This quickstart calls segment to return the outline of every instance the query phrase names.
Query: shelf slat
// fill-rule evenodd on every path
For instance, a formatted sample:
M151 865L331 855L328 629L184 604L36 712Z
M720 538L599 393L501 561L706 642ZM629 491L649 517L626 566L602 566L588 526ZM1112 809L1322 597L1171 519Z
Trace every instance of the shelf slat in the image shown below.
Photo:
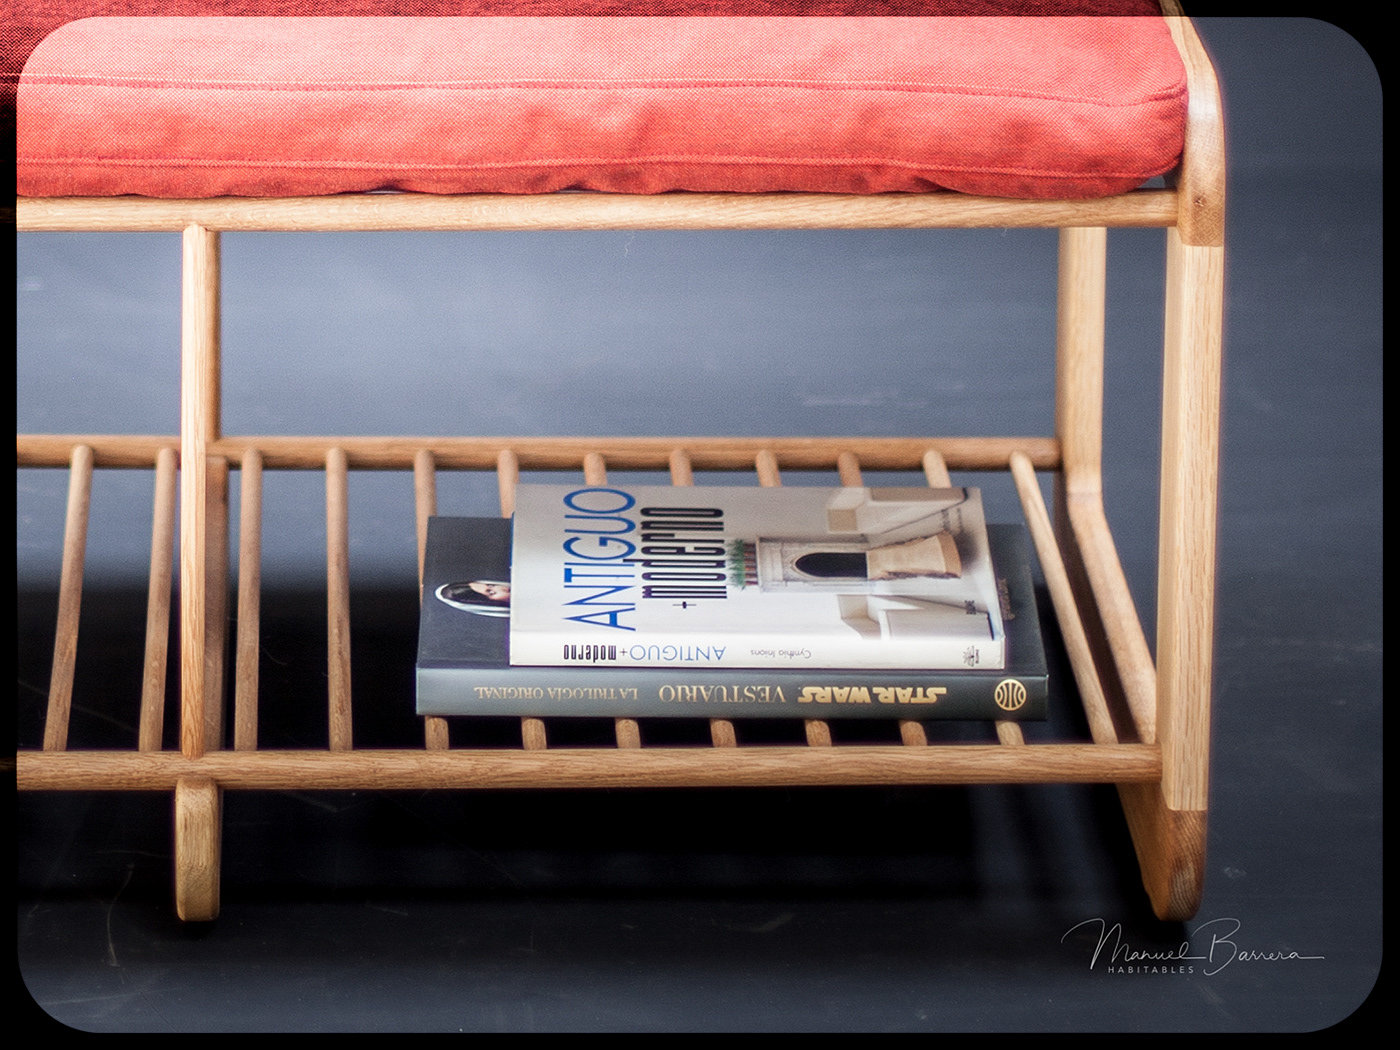
M66 748L75 671L85 555L91 496L93 457L91 448L79 446L72 451L66 513L57 621L43 746L46 751L60 751Z
M326 456L326 506L328 613L327 620L329 690L328 695L329 746L336 751L352 749L351 658L347 463L343 451L333 448Z
M255 750L257 746L259 681L261 569L262 491L262 456L251 448L243 457L241 465L238 602L235 667L235 710L234 747L238 750Z
M181 777L208 777L227 790L403 790L493 788L547 788L816 786L1053 783L1146 783L1161 780L1161 750L1156 745L1067 743L1007 747L999 743L935 745L921 748L891 745L701 747L502 749L404 749L212 751L195 760L173 751L154 753L96 751L20 752L17 757L17 786L22 790L169 790Z
M143 751L159 750L163 735L172 593L176 514L177 454L172 448L160 450L156 461L150 568L149 573L144 667L137 748Z

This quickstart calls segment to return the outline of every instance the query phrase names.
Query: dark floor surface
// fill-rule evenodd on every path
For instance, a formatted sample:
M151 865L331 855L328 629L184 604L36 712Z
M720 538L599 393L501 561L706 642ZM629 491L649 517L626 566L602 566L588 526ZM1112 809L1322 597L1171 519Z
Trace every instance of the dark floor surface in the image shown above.
M1206 19L1201 27L1224 81L1232 154L1216 700L1206 895L1196 920L1162 925L1149 915L1113 789L1089 787L540 793L230 793L226 799L222 915L215 924L183 926L172 916L169 797L27 794L17 800L17 989L36 1016L90 1031L1312 1031L1344 1021L1368 998L1381 964L1381 193L1379 80L1363 49L1333 25L1310 20ZM479 237L226 237L228 400L241 408L227 430L544 432L979 433L1048 431L1053 407L1045 397L1053 234L604 234ZM20 429L173 431L178 253L168 238L26 235L18 245ZM1110 238L1110 265L1146 270L1111 285L1107 495L1127 574L1143 609L1153 608L1153 428L1160 234L1133 230ZM357 737L394 742L418 730L405 706L413 649L411 506L403 478L352 479ZM103 526L149 490L149 476L118 472L96 488L74 737L99 743L132 717L85 699L138 675L146 527ZM291 614L323 599L291 508L310 477L269 482L269 630L264 663L288 705L264 713L266 734L314 734L325 643ZM19 742L32 747L46 689L63 490L43 471L19 475ZM443 484L444 510L490 512L491 486L466 479ZM1102 931L1138 959L1095 955ZM988 483L994 517L1010 513L1010 494ZM989 314L975 296L990 287L1007 305ZM476 352L470 371L442 367ZM312 372L326 393L305 401ZM587 741L593 726L560 729Z

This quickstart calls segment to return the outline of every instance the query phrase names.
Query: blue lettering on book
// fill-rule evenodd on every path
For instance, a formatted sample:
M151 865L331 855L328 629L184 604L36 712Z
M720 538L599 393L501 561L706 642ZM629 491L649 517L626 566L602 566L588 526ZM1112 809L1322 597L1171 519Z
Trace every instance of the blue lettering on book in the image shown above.
M567 558L562 565L562 578L565 591L581 593L564 603L566 607L586 607L587 611L565 616L566 620L609 629L633 631L636 627L626 621L637 611L633 597L636 569L627 560L636 550L636 543L622 537L636 530L636 521L623 515L636 503L634 497L621 490L599 487L569 491L562 500L571 513L565 513L565 537L562 546Z
M571 490L564 495L563 588L571 593L563 604L564 619L603 628L633 631L638 629L630 620L636 612L636 587L641 586L641 598L682 603L728 597L725 549L721 541L724 528L723 510L713 507L644 507L636 509L641 521L629 514L636 505L636 498L624 490L598 486ZM716 658L704 647L697 648L698 655L679 658L703 661Z
M726 650L726 646L702 645L643 645L637 644L629 647L626 652L629 659L641 663L676 662L704 662L722 660Z

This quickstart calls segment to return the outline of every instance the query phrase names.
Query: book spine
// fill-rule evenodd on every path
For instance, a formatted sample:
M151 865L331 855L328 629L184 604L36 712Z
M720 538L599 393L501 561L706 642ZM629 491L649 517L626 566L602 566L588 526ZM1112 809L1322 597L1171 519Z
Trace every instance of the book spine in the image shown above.
M868 675L852 671L767 674L752 670L679 673L665 669L629 670L616 676L605 671L544 667L493 669L429 666L418 669L418 715L468 715L618 717L712 717L968 719L1040 720L1046 717L1048 686L1045 674L1030 676L932 672Z
M922 638L904 643L882 641L878 644L838 643L825 638L774 636L710 639L695 636L675 637L651 634L620 642L604 642L556 633L535 633L511 639L511 664L518 667L617 668L630 672L646 668L725 670L767 669L788 671L832 667L911 670L992 670L1006 666L1004 639L987 640Z

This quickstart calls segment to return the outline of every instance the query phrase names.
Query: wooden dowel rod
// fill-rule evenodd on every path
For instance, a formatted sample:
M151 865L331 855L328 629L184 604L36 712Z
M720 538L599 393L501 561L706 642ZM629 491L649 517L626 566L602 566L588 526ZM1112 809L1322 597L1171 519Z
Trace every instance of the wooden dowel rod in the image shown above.
M436 462L430 449L418 449L413 460L418 581L421 595L427 539L428 519L436 514L437 503L436 490Z
M351 467L358 470L408 470L420 449L432 450L439 470L495 470L503 450L515 453L519 469L573 471L588 451L601 452L613 470L666 470L671 452L683 446L696 470L751 471L757 451L767 448L784 468L796 470L831 470L840 451L848 449L858 456L865 470L916 470L929 447L939 450L951 469L1001 471L1014 450L1028 454L1037 470L1057 469L1061 460L1058 440L1047 436L879 438L838 439L806 436L749 438L741 437L526 437L307 435L225 435L210 443L206 451L236 464L250 447L261 451L265 469L321 470L331 447L344 451ZM139 436L100 434L17 434L17 466L65 468L76 444L92 447L96 466L148 469L161 447L177 447L179 440L168 436Z
M584 454L582 462L585 484L595 486L607 485L607 459L603 454L595 450L590 450Z
M1007 746L1023 746L1025 742L1021 726L1017 723L1004 720L1000 720L995 723L995 728L998 739L1001 744Z
M1057 277L1055 421L1056 435L1060 439L1063 464L1061 486L1072 494L1101 492L1102 415L1105 326L1107 231L1101 228L1061 230L1059 237Z
M776 487L781 485L780 469L777 456L771 449L766 447L758 450L753 456L753 467L756 472L760 485L764 487Z
M348 482L346 457L340 449L331 449L326 458L327 577L328 595L328 653L329 745L332 751L349 750L352 746L352 735L348 510Z
M206 468L206 503L207 511L205 591L207 605L206 610L205 671L204 738L207 746L222 746L225 710L225 664L228 631L229 571L229 470L227 460L210 455Z
M668 468L670 473L672 484L680 486L694 486L694 469L689 453L683 449L677 448L668 455Z
M929 486L933 488L947 488L952 486L945 457L936 449L929 449L924 454L920 462Z
M84 434L17 434L17 466L65 468L68 464L74 448L82 444L92 448L95 467L148 470L163 448L179 451L180 437L171 435Z
M1101 500L1069 496L1067 510L1074 541L1078 548L1127 705L1139 740L1150 744L1156 740L1156 671L1154 661L1114 545Z
M861 487L863 483L860 460L858 456L849 450L844 450L838 453L836 464L840 485L848 487Z
M137 747L142 751L158 750L162 744L168 660L176 523L177 455L173 449L165 448L157 455L155 472L151 551L148 587L144 667Z
M496 472L500 507L502 516L508 518L513 515L515 506L515 492L519 483L520 467L518 456L512 449L503 449L495 455L494 465Z
M262 467L260 453L250 449L242 458L240 482L239 569L234 695L234 749L242 751L256 750L257 745L259 710L259 680L262 532Z
M1013 455L1010 464L1016 486L1056 613L1093 740L1097 743L1117 743L1117 735L1094 664L1086 633L1071 590L1069 578L1055 541L1052 525L1033 469L1023 455Z
M312 198L168 200L132 198L20 198L16 203L16 224L20 231L175 231L192 224L220 230L331 232L363 230L458 230L499 231L697 229L1058 228L1072 226L1162 227L1178 221L1178 195L1171 189L1146 189L1106 198L1077 201L1015 200L951 193L854 195L685 193L648 195L585 193L518 195L349 194Z
M711 744L715 748L732 748L738 746L737 732L733 721L728 719L710 719L709 723Z
M833 741L829 724L825 720L805 719L804 724L805 739L809 747L833 747Z
M218 393L220 364L219 327L220 274L218 233L194 223L182 229L182 296L180 466L180 526L181 748L186 757L197 758L205 752L208 709L207 685L208 623L209 494L208 463L211 443L219 437Z
M62 751L67 745L76 660L86 546L90 506L93 463L91 449L80 445L72 454L66 510L56 629L43 747L47 751Z
M998 743L938 745L915 749L898 744L814 748L803 745L738 747L717 753L713 747L555 749L540 751L493 749L430 751L419 749L296 750L222 751L191 760L175 752L21 751L17 756L17 786L22 790L169 790L181 776L207 776L226 789L294 790L480 788L859 785L1042 783L1151 783L1161 779L1163 761L1158 746L1141 744L1100 745L1089 743L1029 744L1014 749Z
M440 716L424 716L424 728L425 748L432 750L446 750L450 745L450 732L448 719Z
M432 451L421 448L414 457L414 491L419 595L421 600L429 518L436 514L437 508L436 479L436 465ZM448 719L438 716L424 716L424 733L425 747L432 750L447 749L450 745L450 733Z

